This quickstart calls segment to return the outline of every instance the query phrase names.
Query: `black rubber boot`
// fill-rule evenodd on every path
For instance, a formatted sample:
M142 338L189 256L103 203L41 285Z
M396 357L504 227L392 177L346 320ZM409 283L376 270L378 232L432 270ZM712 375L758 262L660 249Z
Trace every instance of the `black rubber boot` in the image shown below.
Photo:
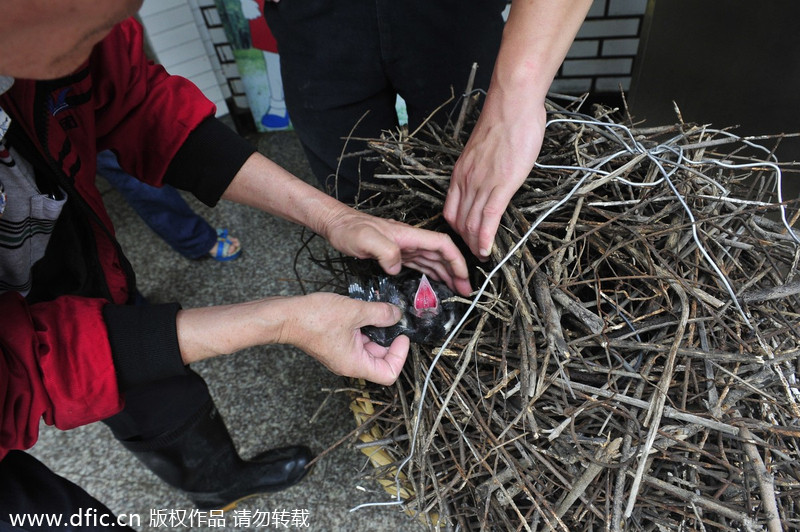
M314 456L311 450L304 446L293 446L265 451L250 460L245 461L239 457L225 425L213 402L209 402L180 428L148 441L121 441L134 455L165 482L185 492L199 509L232 509L242 499L264 493L278 491L294 485L304 477L308 471L307 466Z

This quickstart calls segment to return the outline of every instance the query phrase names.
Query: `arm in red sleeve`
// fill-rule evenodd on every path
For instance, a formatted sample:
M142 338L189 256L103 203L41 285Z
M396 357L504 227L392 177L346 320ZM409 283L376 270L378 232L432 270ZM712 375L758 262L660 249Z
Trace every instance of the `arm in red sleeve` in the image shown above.
M61 429L68 429L105 418L118 412L122 405L102 311L105 302L101 300L63 296L51 302L28 306L22 297L15 293L7 293L0 296L0 347L2 351L0 362L0 458L10 449L25 449L31 447L38 437L40 419Z
M29 305L16 292L0 295L0 347L3 356L0 360L0 460L9 449L27 449L37 440L40 420L64 430L103 419L119 412L123 404L122 395L128 387L185 373L185 369L179 348L176 327L176 315L180 307L176 304L133 306L107 304L104 300L67 296L49 302Z
M166 182L180 189L189 191L209 206L214 206L239 169L256 148L234 131L214 118L215 107L194 84L182 77L169 75L162 66L154 64L144 56L141 26L135 20L127 20L117 26L96 48L89 63L95 85L93 98L98 110L96 114L98 147L112 149L117 155L121 167L129 173L148 183L158 186Z
M95 106L96 134L98 150L111 149L117 153L120 166L127 172L157 187L161 184L168 165L191 133L205 120L214 116L216 108L191 81L182 77L170 75L161 65L155 64L146 57L143 48L143 32L140 24L132 18L117 25L94 49L88 65L94 82L92 101Z

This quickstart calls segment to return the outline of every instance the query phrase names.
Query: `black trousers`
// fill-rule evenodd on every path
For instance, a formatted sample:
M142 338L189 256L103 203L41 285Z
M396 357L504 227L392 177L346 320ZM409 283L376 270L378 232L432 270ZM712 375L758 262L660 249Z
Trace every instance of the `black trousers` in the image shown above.
M500 42L504 23L501 15L507 0L354 0L346 2L335 0L288 0L278 3L265 3L265 17L278 43L285 96L290 118L304 147L312 169L318 179L343 201L352 202L358 189L359 178L370 180L376 164L354 157L338 160L342 153L358 153L367 147L363 140L344 141L347 137L377 138L383 130L394 130L398 124L394 105L398 94L406 101L410 128L414 129L453 94L458 97L466 87L473 61L479 64L474 87L487 90ZM436 114L439 121L445 120L455 103ZM337 180L328 178L338 173Z
M67 530L83 531L94 530L133 530L117 524L117 519L108 508L75 484L59 476L29 454L21 451L12 451L0 463L0 532L7 530L30 530L34 531ZM125 392L126 405L122 412L104 421L118 440L133 442L153 442L156 446L160 436L183 425L201 408L206 407L211 399L206 383L200 376L189 370L184 377L176 377L156 382ZM36 525L27 520L25 526L12 527L13 515L29 514L61 516L66 528L55 528L46 522Z
M21 451L11 451L0 463L0 531L11 530L41 531L46 532L54 530L83 531L106 530L134 530L126 526L117 526L117 519L108 508L75 484L57 475L31 455ZM55 522L48 519L60 519L60 526L55 526ZM124 519L120 524L125 525Z

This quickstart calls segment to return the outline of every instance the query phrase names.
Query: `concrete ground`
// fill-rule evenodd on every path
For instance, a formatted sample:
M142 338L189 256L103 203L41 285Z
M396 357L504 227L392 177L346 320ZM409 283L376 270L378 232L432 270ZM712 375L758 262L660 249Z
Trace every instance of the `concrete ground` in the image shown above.
M345 442L321 457L312 475L296 486L282 492L245 501L225 516L225 527L219 522L197 527L201 513L189 521L193 506L181 493L165 485L112 438L108 429L99 423L64 432L42 425L41 439L31 452L54 470L77 483L118 513L140 518L139 530L271 530L354 531L421 530L398 506L373 506L351 512L358 504L385 502L391 499L369 475L371 466L348 435L356 426L348 407L347 381L332 374L301 351L287 346L267 346L192 365L205 377L242 456L248 457L265 448L303 442L319 453L328 450L343 438ZM301 293L292 266L301 242L300 228L253 209L223 201L213 210L188 197L191 205L215 227L226 227L243 242L244 254L238 260L227 263L185 260L153 234L116 192L103 188L120 240L137 273L141 292L153 302L180 301L185 308L239 302L271 295L288 295ZM277 132L258 135L253 139L261 152L309 182L313 179L294 132ZM290 516L288 529L264 518L276 510ZM300 269L305 278L319 278L322 272L304 262ZM179 515L196 526L180 526Z

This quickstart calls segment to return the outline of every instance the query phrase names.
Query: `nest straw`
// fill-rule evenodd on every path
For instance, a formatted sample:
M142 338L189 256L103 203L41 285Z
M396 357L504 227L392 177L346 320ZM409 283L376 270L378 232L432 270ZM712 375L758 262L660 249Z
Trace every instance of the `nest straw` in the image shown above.
M353 403L365 452L376 460L374 473L394 498L386 504L399 504L433 530L800 530L800 281L796 275L800 252L800 236L791 229L797 204L781 197L783 169L767 147L723 130L683 123L657 128L641 128L598 105L591 116L579 111L583 101L577 98L562 106L548 100L548 125L539 161L505 212L489 265L476 266L473 286L481 287L465 302L465 315L443 345L413 345L403 372L394 387L362 386ZM369 143L384 167L377 184L362 184L362 210L429 229L444 229L441 212L453 168L468 134L429 123L412 134L399 129ZM324 265L332 286L342 289L359 266L351 261L313 258Z

